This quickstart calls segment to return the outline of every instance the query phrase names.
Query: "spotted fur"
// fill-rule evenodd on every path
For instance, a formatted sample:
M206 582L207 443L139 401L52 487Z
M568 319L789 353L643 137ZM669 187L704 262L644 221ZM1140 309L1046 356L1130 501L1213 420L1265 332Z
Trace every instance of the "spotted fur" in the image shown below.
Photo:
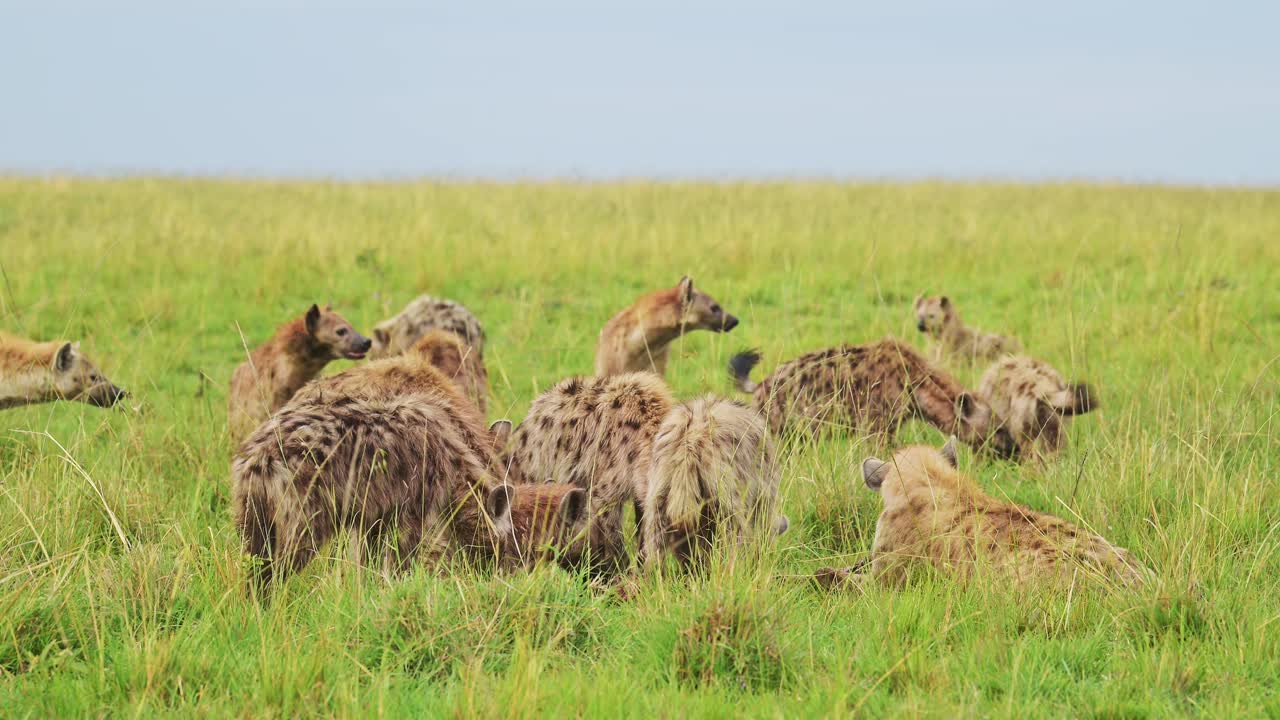
M1024 456L1048 456L1058 451L1066 442L1069 417L1090 412L1096 407L1096 394L1088 385L1068 383L1053 367L1042 361L1024 356L1007 356L991 366L983 375L979 387L979 393L1004 420Z
M64 400L72 400L106 408L117 403L126 395L125 391L111 382L92 361L80 352L78 342L57 341L39 342L0 333L0 410L24 405Z
M755 408L767 418L771 432L780 433L787 429L819 434L839 429L876 437L881 444L890 442L903 421L918 417L973 446L987 448L997 455L1012 456L1016 450L1012 437L988 405L910 347L892 338L863 345L844 345L809 353L783 364L759 384L750 381L749 373L760 358L754 351L741 353L731 360L730 368L738 388L753 395Z
M738 319L725 311L712 297L694 288L692 280L686 276L673 288L658 291L642 296L607 322L599 336L596 354L595 375L604 376L643 371L664 375L668 360L670 344L685 333L694 330L710 330L716 332L728 332L738 325Z
M375 359L393 356L405 352L431 330L441 330L454 334L467 346L473 349L477 357L482 360L486 342L485 334L479 321L471 311L456 301L423 295L412 301L397 315L376 325L373 331L373 346L369 358Z

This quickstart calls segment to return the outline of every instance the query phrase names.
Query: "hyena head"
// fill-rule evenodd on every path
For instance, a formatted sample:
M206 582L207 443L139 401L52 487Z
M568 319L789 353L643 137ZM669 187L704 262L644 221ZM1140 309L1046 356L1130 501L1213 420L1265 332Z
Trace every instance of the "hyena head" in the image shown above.
M963 392L956 398L956 432L960 440L971 447L989 452L1000 458L1013 459L1017 457L1018 447L1015 438L1003 421L992 409L989 404L968 392Z
M934 336L940 334L944 328L950 324L956 316L954 307L947 296L926 297L922 295L915 299L915 308L918 331Z
M587 491L572 484L560 483L556 484L536 484L520 486L511 510L515 546L513 550L521 565L529 566L540 561L553 560L563 567L570 569L581 565L588 551L590 528Z
M940 449L927 446L915 446L899 449L887 463L874 457L865 458L861 466L861 474L867 487L882 496L886 508L900 506L906 503L910 495L921 486L926 486L930 491L941 486L963 484L957 471L958 461L955 436L951 436ZM941 496L933 492L935 497Z
M727 332L735 328L739 323L738 318L726 312L714 298L707 294L695 289L691 277L685 276L679 282L676 289L676 297L680 304L680 324L686 329L702 329L717 332Z
M514 541L511 509L518 493L514 486L503 483L497 483L492 485L480 484L469 489L453 513L453 525L456 537L473 558L486 561L493 560L502 560Z
M347 320L327 306L323 310L317 305L313 304L306 314L304 319L306 331L323 349L331 359L342 358L355 360L364 358L372 346L372 341L358 333Z
M91 361L79 352L79 343L68 342L62 345L54 355L52 366L54 394L61 399L81 401L100 407L109 407L120 401L127 394L123 389L115 385L101 373Z

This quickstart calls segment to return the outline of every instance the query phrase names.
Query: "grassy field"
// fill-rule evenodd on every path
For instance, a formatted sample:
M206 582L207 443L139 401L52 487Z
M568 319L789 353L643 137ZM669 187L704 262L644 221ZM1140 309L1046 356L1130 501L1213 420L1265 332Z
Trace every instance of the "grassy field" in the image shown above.
M78 339L110 376L133 392L129 408L106 411L66 402L0 413L0 714L5 717L194 715L260 717L326 716L1053 717L1280 716L1280 427L1280 291L1280 192L1084 186L766 184L489 185L17 180L0 180L0 327L29 337ZM918 344L910 302L919 291L947 292L972 324L1017 335L1032 353L1098 388L1103 409L1074 422L1069 449L1048 466L1023 468L962 453L961 464L995 494L1088 524L1157 569L1161 583L1134 593L1089 590L1022 592L992 581L960 586L927 576L901 592L823 594L798 577L822 564L850 564L867 554L880 501L862 487L856 463L879 449L854 436L786 448L783 496L793 529L759 564L715 569L704 579L648 580L638 598L625 603L551 567L517 575L438 576L422 568L395 580L353 568L340 547L290 582L266 609L244 598L244 564L230 520L225 385L244 353L239 332L255 344L311 303L328 301L364 331L422 291L462 300L486 323L493 401L489 417L519 420L535 395L566 374L589 373L599 326L641 291L674 284L685 272L744 321L731 335L691 334L673 355L669 378L679 397L731 390L724 367L736 349L761 346L765 371L805 350L896 335ZM937 430L913 423L898 441L941 443ZM972 385L982 368L959 372Z

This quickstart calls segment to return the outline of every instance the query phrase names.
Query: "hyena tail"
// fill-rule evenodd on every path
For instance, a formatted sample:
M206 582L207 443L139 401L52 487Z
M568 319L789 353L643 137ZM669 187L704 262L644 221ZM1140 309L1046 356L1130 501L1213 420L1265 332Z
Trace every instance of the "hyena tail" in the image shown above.
M729 363L729 370L736 387L742 392L750 394L755 391L758 385L749 379L751 371L761 361L761 355L758 349L748 349L740 352L733 356Z
M1052 405L1060 413L1065 416L1071 416L1085 414L1097 408L1097 393L1086 383L1073 384L1053 398Z

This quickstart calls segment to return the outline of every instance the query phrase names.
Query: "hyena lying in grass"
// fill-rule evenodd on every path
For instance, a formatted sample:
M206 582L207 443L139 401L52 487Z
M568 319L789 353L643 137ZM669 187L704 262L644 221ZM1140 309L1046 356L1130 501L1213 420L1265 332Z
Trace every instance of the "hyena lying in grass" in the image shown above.
M370 358L375 359L397 355L406 351L424 335L433 330L441 330L454 334L475 352L478 358L482 358L486 339L481 325L475 315L464 306L451 300L422 295L409 303L399 314L376 325L373 331L373 345Z
M99 407L109 407L120 401L127 393L114 384L86 357L79 350L79 343L61 341L37 342L0 332L0 409L59 400L72 400L87 403Z
M1149 574L1125 549L1112 545L1102 537L1059 518L986 495L973 480L957 471L954 437L940 450L922 445L899 449L888 463L871 457L862 463L862 476L867 487L881 494L885 506L877 522L869 568L818 570L817 579L828 586L850 580L858 583L868 578L893 586L903 586L913 565L924 563L964 581L979 567L987 568L1017 583L1046 578L1070 582L1077 578L1103 578L1126 585L1142 583Z
M659 427L654 441L644 506L639 560L649 567L657 564L665 554L671 554L686 568L704 559L715 541L733 547L749 539L754 533L784 533L788 524L786 517L776 514L779 474L774 445L761 415L745 405L710 395L673 407Z
M934 359L939 360L949 357L971 363L994 360L1004 354L1017 352L1021 349L1017 341L1011 338L985 332L965 326L951 301L946 296L930 297L918 296L915 302L915 308L918 330L935 340Z
M979 393L1005 422L1024 456L1046 456L1058 451L1066 442L1066 428L1070 417L1090 412L1096 407L1096 393L1085 383L1067 383L1056 370L1045 362L1024 356L1009 356L997 362L983 374L979 387Z
M403 568L420 553L436 561L458 553L477 558L501 558L510 543L512 486L502 481L505 470L494 451L506 434L486 432L475 408L452 383L428 363L412 357L388 359L352 369L334 377L318 380L250 435L232 463L235 520L248 553L261 561L255 580L264 591L271 581L302 569L334 534L347 527L358 531L367 550L394 539L396 567Z
M371 341L361 335L343 318L328 307L323 310L313 304L305 315L281 326L270 340L252 351L249 359L237 367L232 376L228 401L228 420L232 439L239 441L292 398L297 391L318 375L329 362L339 358L362 359L371 347Z
M716 332L727 332L738 326L738 319L725 311L711 296L694 289L692 280L686 276L674 288L657 291L641 297L606 323L599 336L596 355L595 375L604 376L643 371L664 375L668 359L670 344L685 333L694 330L710 330Z
M789 427L817 434L837 429L876 437L877 443L889 443L904 420L920 418L976 448L984 448L1001 457L1013 457L1017 445L998 417L985 402L963 388L955 379L929 363L911 347L892 339L857 346L845 345L806 354L780 366L758 385L748 378L761 356L755 351L741 352L730 361L730 370L739 389L753 395L755 408L767 418L771 431L779 434Z
M643 514L640 503L645 499L653 440L675 401L663 380L650 373L634 373L609 377L567 378L535 399L527 416L512 435L509 464L519 467L529 483L565 483L588 491L590 570L597 573L619 570L627 563L622 524L625 505L633 503L639 520Z

